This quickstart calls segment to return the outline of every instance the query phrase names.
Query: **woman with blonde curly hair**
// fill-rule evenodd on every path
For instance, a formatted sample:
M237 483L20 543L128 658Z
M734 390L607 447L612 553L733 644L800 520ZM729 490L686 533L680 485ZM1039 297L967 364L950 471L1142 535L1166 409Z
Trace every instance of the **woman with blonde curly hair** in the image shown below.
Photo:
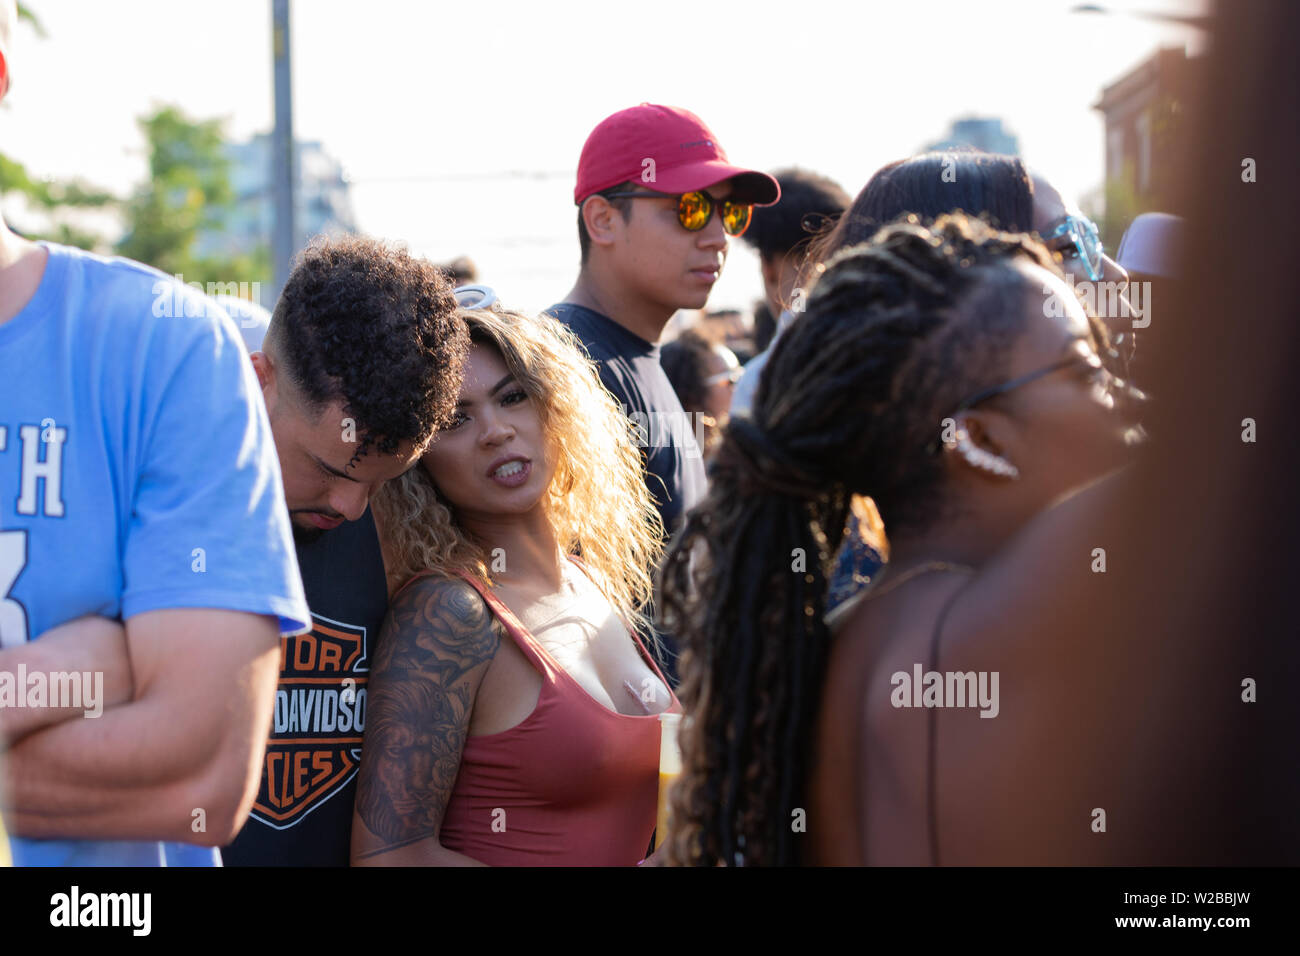
M566 328L548 317L533 318L497 307L459 310L472 333L464 381L453 423L437 435L418 466L384 487L374 500L393 597L370 676L368 721L353 829L353 863L408 865L631 865L643 858L655 825L660 713L680 708L636 633L652 634L644 617L663 528L646 486L631 427Z

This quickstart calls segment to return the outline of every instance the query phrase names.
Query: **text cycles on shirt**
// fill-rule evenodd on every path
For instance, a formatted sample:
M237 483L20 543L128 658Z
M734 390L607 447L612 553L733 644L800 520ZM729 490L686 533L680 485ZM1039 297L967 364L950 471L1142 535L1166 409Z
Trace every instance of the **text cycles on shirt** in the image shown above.
M272 733L267 747L261 783L251 816L277 829L292 827L350 783L359 764L365 720L368 674L366 628L330 620L314 615L311 633L281 639L281 675L276 697Z

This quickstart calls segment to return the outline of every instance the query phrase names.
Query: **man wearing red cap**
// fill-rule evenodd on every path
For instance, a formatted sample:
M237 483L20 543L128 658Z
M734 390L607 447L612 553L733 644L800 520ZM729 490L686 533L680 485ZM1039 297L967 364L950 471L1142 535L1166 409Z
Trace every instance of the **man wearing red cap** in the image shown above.
M606 117L590 134L580 156L574 198L579 207L578 226L582 258L579 279L563 301L549 311L575 331L599 365L602 381L641 428L647 451L648 484L670 535L684 513L704 497L706 485L703 461L688 418L659 363L658 339L675 310L703 308L725 262L729 236L744 232L753 205L770 205L779 199L779 184L769 175L731 164L716 137L698 117L683 109L644 103Z
M745 231L753 205L772 205L780 197L778 182L768 175L731 164L716 137L698 117L683 109L645 103L608 116L589 134L580 157L575 188L581 256L580 276L564 301L548 310L575 332L599 367L600 379L638 425L646 452L647 484L670 535L686 511L702 500L707 487L702 452L689 419L660 364L658 339L676 310L703 308L725 262L729 237ZM663 671L676 684L672 638L659 635L668 652Z

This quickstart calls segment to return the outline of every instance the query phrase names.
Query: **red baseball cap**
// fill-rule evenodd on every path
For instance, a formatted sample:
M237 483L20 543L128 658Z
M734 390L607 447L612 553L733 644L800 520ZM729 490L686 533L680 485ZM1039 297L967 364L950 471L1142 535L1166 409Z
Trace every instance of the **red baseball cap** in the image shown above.
M608 116L589 135L580 154L574 198L577 205L591 195L624 182L634 182L650 190L673 194L700 190L734 177L732 198L762 206L775 204L781 195L778 181L764 173L732 165L712 132L697 115L680 108L644 103Z

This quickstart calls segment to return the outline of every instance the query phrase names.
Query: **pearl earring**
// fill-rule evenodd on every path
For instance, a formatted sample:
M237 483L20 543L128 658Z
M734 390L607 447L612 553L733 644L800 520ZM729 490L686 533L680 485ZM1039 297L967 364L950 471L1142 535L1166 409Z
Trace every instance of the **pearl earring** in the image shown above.
M956 437L955 448L972 467L997 475L1015 479L1019 478L1019 472L1017 468L1003 458L986 451L974 445L965 431L960 431Z

